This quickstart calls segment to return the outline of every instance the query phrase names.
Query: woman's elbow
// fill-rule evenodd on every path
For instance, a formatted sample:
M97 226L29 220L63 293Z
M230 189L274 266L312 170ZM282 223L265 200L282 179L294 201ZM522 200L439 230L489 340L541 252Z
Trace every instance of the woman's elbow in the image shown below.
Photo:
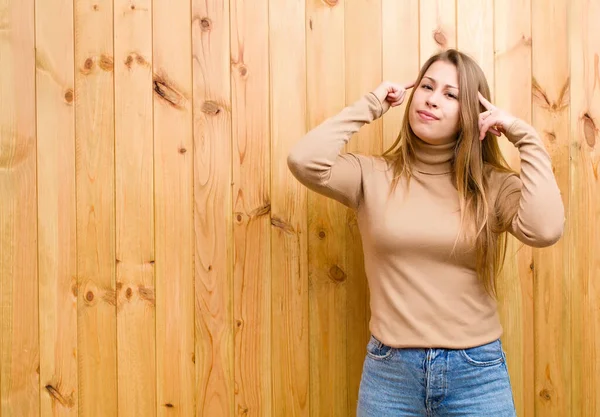
M302 168L304 164L304 162L300 155L292 150L288 153L287 160L287 164L288 168L292 174L297 178L301 171L302 173Z
M530 244L532 247L541 248L548 247L553 245L557 243L562 237L564 233L564 229L565 221L564 217L559 221L551 223L546 223L542 229L534 236Z

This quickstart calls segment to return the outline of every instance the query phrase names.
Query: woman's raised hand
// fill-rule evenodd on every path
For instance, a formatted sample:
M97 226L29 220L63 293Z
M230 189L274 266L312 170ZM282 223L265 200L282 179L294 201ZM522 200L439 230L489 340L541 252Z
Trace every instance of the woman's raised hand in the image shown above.
M384 113L391 107L399 106L405 100L407 89L414 87L414 81L403 85L387 81L383 81L373 92L382 104Z
M496 136L500 136L505 133L516 118L505 111L498 108L493 105L478 91L479 100L486 109L487 110L479 114L479 119L478 123L480 132L479 140L483 140L488 130Z

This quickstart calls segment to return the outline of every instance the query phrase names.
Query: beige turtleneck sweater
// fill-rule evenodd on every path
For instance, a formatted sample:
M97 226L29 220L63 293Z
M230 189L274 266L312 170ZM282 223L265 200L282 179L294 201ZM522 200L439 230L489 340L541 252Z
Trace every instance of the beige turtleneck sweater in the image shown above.
M369 326L372 334L385 344L394 347L436 347L462 349L481 345L499 338L502 332L495 301L484 291L475 271L475 252L472 244L460 240L452 255L452 249L459 230L460 215L458 193L451 181L451 162L456 142L445 145L430 145L420 140L416 143L416 158L413 177L407 191L404 180L399 182L396 192L387 197L393 173L382 157L340 152L344 145L365 123L369 123L382 115L383 106L373 93L369 93L310 131L291 150L288 157L288 166L295 177L309 189L334 199L356 211L363 245L365 267L370 293L371 318ZM552 245L563 235L564 209L559 189L554 178L550 158L534 128L518 118L506 132L506 136L519 150L521 161L521 175L501 173L488 166L485 171L488 181L488 194L491 207L509 226L508 231L525 244L536 247Z

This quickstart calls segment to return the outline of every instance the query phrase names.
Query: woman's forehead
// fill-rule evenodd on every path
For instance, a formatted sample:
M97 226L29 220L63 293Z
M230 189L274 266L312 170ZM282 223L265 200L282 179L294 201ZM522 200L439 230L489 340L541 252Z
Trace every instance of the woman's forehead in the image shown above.
M423 77L431 80L437 84L446 85L456 88L459 86L458 81L458 75L456 67L451 63L444 61L436 61L428 68Z

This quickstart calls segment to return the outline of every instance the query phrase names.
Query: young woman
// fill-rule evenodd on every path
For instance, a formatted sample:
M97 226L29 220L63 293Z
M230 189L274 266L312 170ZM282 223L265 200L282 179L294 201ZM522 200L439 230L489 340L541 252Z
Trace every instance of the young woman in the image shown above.
M500 339L502 329L497 312L495 283L506 251L506 232L532 247L552 246L563 234L564 208L548 154L534 127L489 103L489 86L480 67L468 56L455 50L449 50L432 57L424 64L415 82L403 86L386 82L307 133L289 152L288 165L294 176L309 189L334 199L356 211L364 250L364 259L371 299L370 339L367 345L357 408L357 416L516 416L505 355ZM342 147L360 127L380 117L391 107L403 103L408 88L413 88L408 100L401 129L395 143L382 156L341 153ZM521 175L511 171L502 156L495 137L503 133L520 151Z

